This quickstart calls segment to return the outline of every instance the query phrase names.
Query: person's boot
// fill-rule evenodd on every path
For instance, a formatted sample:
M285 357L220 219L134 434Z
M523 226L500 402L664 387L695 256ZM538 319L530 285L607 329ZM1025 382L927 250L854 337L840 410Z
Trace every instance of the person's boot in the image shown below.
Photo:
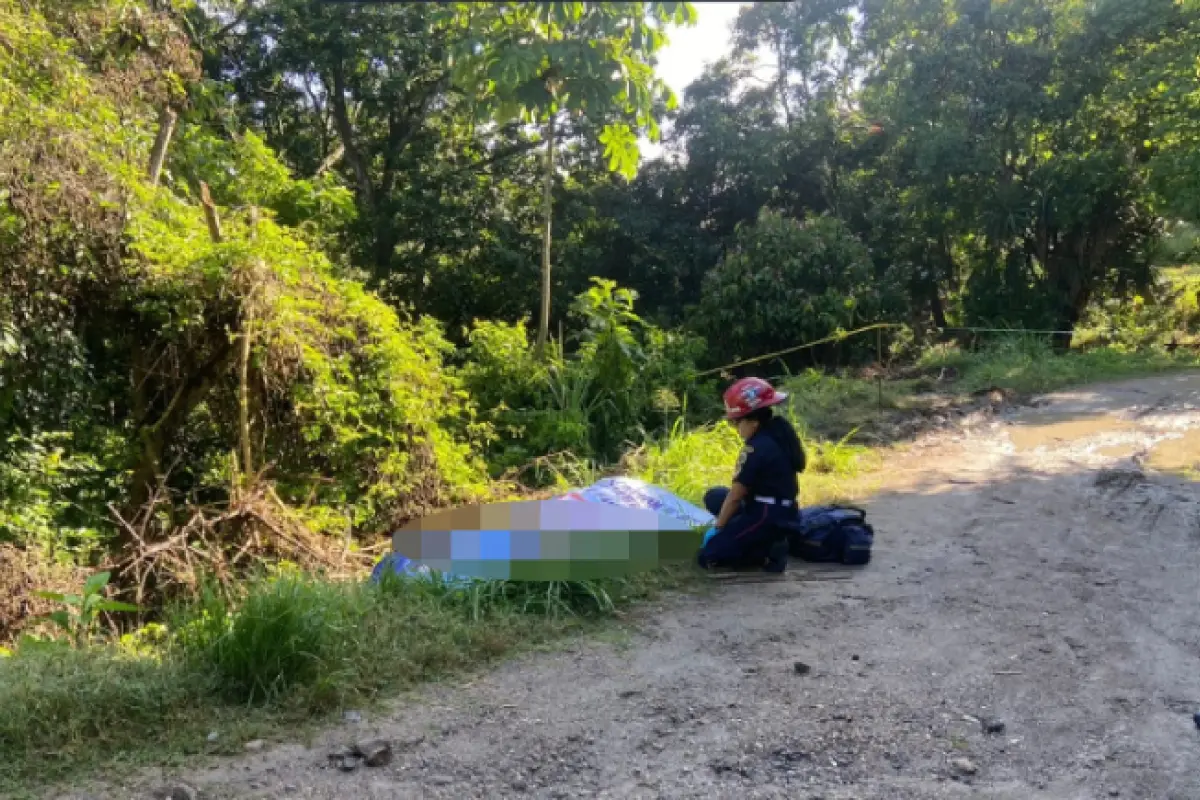
M768 573L782 573L786 571L788 560L788 544L787 540L781 540L773 545L770 549L766 563L763 570Z

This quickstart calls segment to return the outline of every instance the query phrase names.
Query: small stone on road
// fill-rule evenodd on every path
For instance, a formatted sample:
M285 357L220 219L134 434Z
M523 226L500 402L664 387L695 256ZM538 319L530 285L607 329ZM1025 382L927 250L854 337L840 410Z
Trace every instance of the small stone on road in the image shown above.
M985 734L996 735L1004 733L1006 729L1006 724L1001 720L993 718L983 718L979 721Z
M964 758L958 758L951 761L951 766L959 773L965 775L973 775L978 772L978 768L971 760Z
M392 756L391 746L383 740L371 740L356 744L354 749L357 755L361 756L368 767L379 767L390 763Z

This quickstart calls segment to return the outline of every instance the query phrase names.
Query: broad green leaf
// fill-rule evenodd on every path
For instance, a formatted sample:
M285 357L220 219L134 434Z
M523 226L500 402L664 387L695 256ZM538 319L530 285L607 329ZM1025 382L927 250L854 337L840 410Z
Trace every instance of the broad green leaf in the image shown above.
M610 171L620 174L627 179L631 179L636 176L640 158L640 153L635 135L628 125L622 124L614 124L605 127L599 138L600 142L604 145Z
M52 622L65 631L70 631L72 627L71 619L66 611L59 610L45 615L45 619Z
M111 577L111 573L107 571L102 571L91 576L86 580L83 591L85 595L97 594L107 586Z
M140 609L135 605L118 601L104 600L96 605L96 608L101 611L120 612L138 612Z

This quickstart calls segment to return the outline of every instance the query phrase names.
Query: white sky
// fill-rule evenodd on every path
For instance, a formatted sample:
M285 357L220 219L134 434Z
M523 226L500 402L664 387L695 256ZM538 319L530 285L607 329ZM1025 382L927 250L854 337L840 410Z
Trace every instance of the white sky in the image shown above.
M670 87L682 102L683 92L687 85L700 76L705 66L727 54L730 48L730 28L741 7L751 4L740 2L696 2L697 20L693 27L675 27L668 30L669 42L658 55L657 73ZM654 158L661 154L662 147L642 139L641 148L643 159Z

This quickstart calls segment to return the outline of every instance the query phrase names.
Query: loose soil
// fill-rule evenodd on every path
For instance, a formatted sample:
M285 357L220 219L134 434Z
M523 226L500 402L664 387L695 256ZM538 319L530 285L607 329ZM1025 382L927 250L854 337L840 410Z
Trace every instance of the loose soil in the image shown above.
M1200 709L1200 488L1172 470L1200 460L1200 374L1101 385L1047 396L1034 407L931 435L890 457L867 508L878 531L874 562L848 580L713 584L705 595L674 598L629 620L627 638L579 641L563 652L526 656L464 685L431 686L385 713L329 730L309 745L285 741L237 759L121 789L100 785L68 797L128 798L183 781L208 798L492 798L496 797L934 799L1200 798L1200 734L1192 715ZM387 765L344 773L328 765L329 751L375 736L391 742L396 757Z

